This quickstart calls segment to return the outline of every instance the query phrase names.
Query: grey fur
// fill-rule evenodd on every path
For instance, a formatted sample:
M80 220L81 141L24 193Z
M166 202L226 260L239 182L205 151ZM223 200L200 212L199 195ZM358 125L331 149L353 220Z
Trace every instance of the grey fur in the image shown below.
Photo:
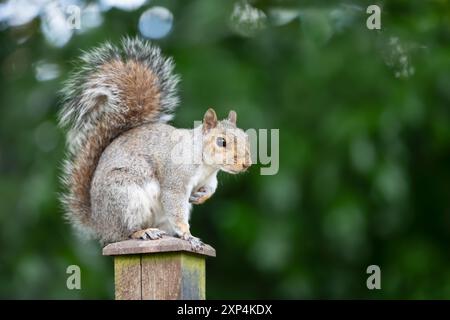
M147 123L158 122L164 123L170 120L174 111L178 104L178 100L176 89L179 79L178 75L173 74L174 64L172 59L163 57L159 48L149 43L136 38L124 38L119 46L114 46L109 43L105 43L99 47L84 53L77 62L76 71L71 74L60 92L63 106L59 114L59 125L68 130L66 143L67 147L66 158L63 163L63 170L61 181L65 188L61 198L68 220L84 233L89 229L89 221L90 207L73 192L74 185L73 176L74 170L81 165L75 162L77 155L83 152L88 139L95 139L98 134L97 126L100 122L109 123L117 129L106 140L111 140L116 136L130 128ZM125 115L134 106L125 106L120 98L118 88L107 84L102 77L101 67L113 60L129 61L134 60L146 66L156 75L158 88L160 96L160 111L156 118L148 119L143 117L133 124ZM102 96L106 97L107 101L98 108L95 100ZM99 141L106 147L109 141Z
M178 129L166 124L178 103L176 92L177 76L173 74L173 60L163 58L158 48L137 39L125 39L119 48L106 44L83 55L81 67L67 82L63 92L64 106L60 114L60 125L69 129L67 136L68 153L62 177L62 181L68 191L62 197L68 219L79 229L92 235L103 243L107 243L126 239L150 228L151 235L160 235L161 231L187 240L196 248L201 246L201 241L191 235L189 223L191 203L201 204L213 194L217 187L217 171L222 170L232 173L242 172L251 165L248 137L242 130L236 128L235 119L218 121L213 109L206 111L203 125L193 129ZM123 61L136 61L145 66L156 76L160 106L153 110L142 109L139 105L126 105L118 86L111 85L107 78L111 73L103 72L102 66L116 59ZM182 163L174 161L174 150L181 145L189 156L181 157ZM227 148L216 143L218 137L225 138L229 141ZM217 160L218 154L226 154L227 162ZM240 154L237 150L238 142L244 148ZM114 77L115 83L122 80Z
M177 85L179 81L179 76L173 74L174 64L172 58L166 58L162 56L160 48L136 38L123 38L121 46L117 47L107 42L99 47L85 53L80 57L76 72L72 73L65 83L61 92L63 107L59 114L59 126L70 129L67 141L69 152L73 154L78 151L91 132L92 126L101 116L94 112L92 102L95 97L91 95L92 85L90 81L95 73L99 71L100 67L114 59L123 60L135 60L143 63L156 74L159 83L161 107L162 111L159 116L160 122L167 122L172 119L174 110L178 106ZM117 89L108 87L104 88L98 82L99 88L110 95L107 108L100 110L100 112L116 117L121 107Z

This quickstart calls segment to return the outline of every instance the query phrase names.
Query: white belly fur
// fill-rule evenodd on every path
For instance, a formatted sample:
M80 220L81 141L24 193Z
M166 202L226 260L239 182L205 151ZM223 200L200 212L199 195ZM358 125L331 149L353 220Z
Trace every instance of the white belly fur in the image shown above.
M160 197L161 193L160 184L156 181L153 180L146 183L141 187L136 185L128 187L131 190L128 190L131 198L135 200L130 201L140 208L133 206L128 210L133 210L133 214L125 216L129 217L133 217L134 225L139 225L143 228L158 228L170 234L174 233L172 229L166 215L163 210ZM203 186L210 177L217 172L216 170L212 171L208 168L200 167L192 177L188 187L189 195L186 196L189 197L192 192ZM188 215L190 212L191 205L188 204Z

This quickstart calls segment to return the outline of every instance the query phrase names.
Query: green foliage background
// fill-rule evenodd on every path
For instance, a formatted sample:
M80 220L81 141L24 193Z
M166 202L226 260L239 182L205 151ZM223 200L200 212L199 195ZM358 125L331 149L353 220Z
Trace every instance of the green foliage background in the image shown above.
M46 42L39 28L39 18L21 27L1 29L0 39L0 298L113 298L113 267L111 258L101 256L98 243L80 241L63 220L57 197L59 189L58 176L64 152L64 133L56 127L57 93L81 50L87 50L106 40L117 42L122 36L138 34L137 23L140 15L148 6L163 5L174 13L173 31L158 43L166 54L174 57L182 81L180 85L181 106L174 122L176 126L189 127L212 105L223 118L231 108L237 111L239 125L244 128L280 128L280 167L277 175L260 176L260 165L253 166L249 173L237 177L221 174L217 194L204 205L195 207L192 219L192 232L216 248L218 255L207 262L207 297L215 298L450 298L450 61L450 1L377 1L382 7L382 31L367 30L365 9L371 1L353 2L364 9L352 11L338 1L250 1L252 5L268 14L266 27L244 35L230 20L234 1L188 1L154 1L133 12L113 9L105 13L103 25L84 33L75 35L65 47L55 48ZM51 81L36 81L35 62L43 59L58 64L62 75ZM65 269L74 263L82 269L82 290L67 291ZM372 264L380 265L382 275L382 290L369 291L366 287L366 267ZM300 17L282 25L274 24L269 13L274 7L302 11ZM401 55L407 55L409 75L402 76ZM345 9L338 21L334 21L336 8Z

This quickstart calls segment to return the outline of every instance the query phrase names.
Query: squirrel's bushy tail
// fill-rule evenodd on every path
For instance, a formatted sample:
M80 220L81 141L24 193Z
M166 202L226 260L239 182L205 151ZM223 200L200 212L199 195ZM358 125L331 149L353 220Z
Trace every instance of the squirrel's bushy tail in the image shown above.
M89 52L83 54L80 60L81 64L66 82L62 91L63 107L59 116L59 125L68 129L67 138L68 153L62 178L66 191L62 196L67 218L76 226L83 230L90 227L91 206L90 201L90 187L92 178L101 154L113 139L128 129L148 123L169 121L172 117L172 112L179 102L175 92L179 77L173 74L174 65L172 59L163 57L159 48L139 39L125 38L118 48L107 43Z

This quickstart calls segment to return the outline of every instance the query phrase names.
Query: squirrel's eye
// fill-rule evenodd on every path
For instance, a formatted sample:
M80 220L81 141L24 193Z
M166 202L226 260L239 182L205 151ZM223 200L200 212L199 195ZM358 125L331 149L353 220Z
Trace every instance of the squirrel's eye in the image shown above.
M226 147L226 140L222 137L218 137L216 140L217 145L221 147Z

